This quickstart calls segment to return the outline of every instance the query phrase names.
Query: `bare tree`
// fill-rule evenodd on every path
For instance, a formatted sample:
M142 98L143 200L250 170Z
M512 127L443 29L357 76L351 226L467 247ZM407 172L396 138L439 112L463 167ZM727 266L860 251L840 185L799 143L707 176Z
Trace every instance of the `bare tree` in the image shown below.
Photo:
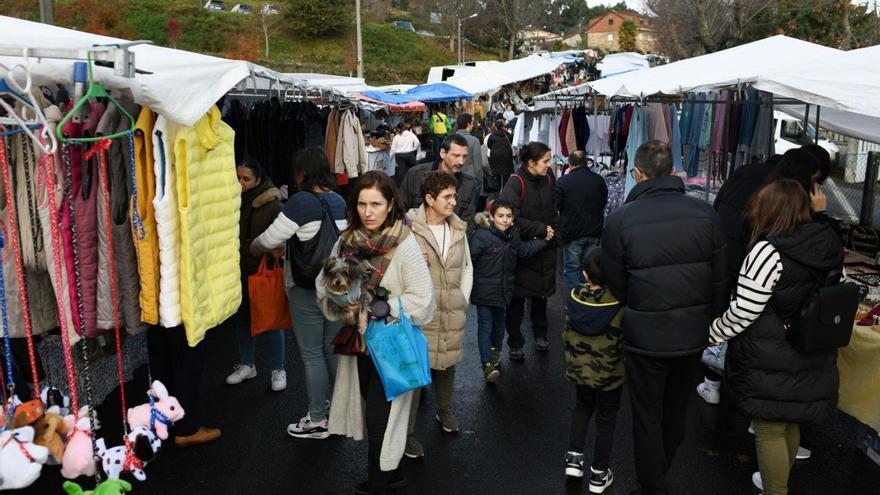
M270 36L274 34L281 29L282 25L280 21L282 17L278 11L276 6L268 3L257 4L260 9L258 13L260 17L260 25L264 40L264 58L269 60L270 54Z
M529 13L527 7L527 0L491 0L490 5L497 10L507 31L508 40L508 59L512 61L518 35L529 22Z

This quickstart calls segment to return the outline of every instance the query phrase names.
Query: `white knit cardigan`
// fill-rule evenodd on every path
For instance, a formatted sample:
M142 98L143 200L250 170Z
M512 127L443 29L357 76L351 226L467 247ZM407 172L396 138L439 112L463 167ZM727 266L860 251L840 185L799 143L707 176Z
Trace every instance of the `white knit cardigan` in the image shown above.
M423 255L412 233L397 246L380 285L388 291L392 317L399 317L399 309L396 300L400 298L405 314L416 325L424 325L432 321L436 303L434 298L432 279ZM339 355L337 370L329 421L329 433L359 440L364 439L364 405L360 391L356 356ZM396 469L404 453L412 395L411 391L396 397L391 403L391 409L380 453L380 470L389 471ZM322 271L316 279L316 291L319 302L326 294ZM332 252L338 252L338 241Z

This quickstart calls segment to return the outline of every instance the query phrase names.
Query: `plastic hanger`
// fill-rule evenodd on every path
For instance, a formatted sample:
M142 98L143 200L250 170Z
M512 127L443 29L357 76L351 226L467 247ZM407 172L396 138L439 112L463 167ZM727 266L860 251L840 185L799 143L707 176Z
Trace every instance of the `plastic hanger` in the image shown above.
M107 90L103 82L94 80L93 71L92 53L89 50L88 57L88 89L85 95L77 101L73 107L61 120L57 125L56 131L57 137L62 143L75 142L85 143L88 142L95 142L105 139L113 139L122 137L134 132L135 124L135 120L116 99L113 98ZM130 122L130 129L112 134L94 137L69 138L64 136L63 132L63 128L70 119L75 115L93 98L105 98L117 108Z
M6 101L0 98L0 105L8 115L0 119L0 124L17 126L17 129L6 131L1 135L6 136L24 132L44 154L53 154L57 148L57 142L54 135L49 131L48 123L42 110L32 93L32 81L28 66L28 49L24 48L22 54L25 64L16 64L10 68L0 63L0 67L7 71L7 78L0 79L0 95L9 95L23 103L22 115L18 114ZM25 74L25 86L20 85L13 74L18 69ZM29 116L27 112L33 112L33 117ZM40 129L37 135L32 131Z

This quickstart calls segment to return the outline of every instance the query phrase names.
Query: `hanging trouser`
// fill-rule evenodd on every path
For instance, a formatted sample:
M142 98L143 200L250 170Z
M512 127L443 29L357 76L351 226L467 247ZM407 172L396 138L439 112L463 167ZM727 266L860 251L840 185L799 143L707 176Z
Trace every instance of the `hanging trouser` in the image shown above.
M201 426L200 407L200 389L204 360L203 344L191 348L188 344L184 327L180 325L172 328L151 327L147 334L149 360L153 379L161 381L166 387L170 395L176 398L185 411L184 417L175 423L172 430L175 436L188 436L196 433Z

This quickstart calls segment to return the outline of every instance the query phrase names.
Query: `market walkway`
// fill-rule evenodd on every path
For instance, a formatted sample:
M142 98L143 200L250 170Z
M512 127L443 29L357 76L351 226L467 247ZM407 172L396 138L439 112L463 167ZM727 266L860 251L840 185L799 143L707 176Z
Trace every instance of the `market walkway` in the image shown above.
M463 429L457 436L443 433L433 420L433 398L423 400L417 432L427 451L424 461L403 460L412 495L447 494L514 495L587 493L586 483L567 482L563 474L563 456L567 446L569 416L574 401L573 390L564 379L560 332L562 309L558 295L550 301L552 348L548 356L529 353L524 363L503 363L502 378L494 388L484 385L476 351L476 328L473 307L469 317L466 359L457 370L455 408ZM147 469L148 482L135 482L134 494L347 494L354 483L365 478L365 443L334 437L323 441L292 439L284 428L306 412L305 384L292 335L288 335L288 390L275 396L268 391L268 370L261 368L259 378L235 387L225 386L224 378L238 354L233 333L226 327L208 333L203 391L206 423L223 427L223 437L215 444L179 450L169 445ZM689 422L691 426L671 474L676 495L752 495L751 474L756 468L753 437L747 433L748 420L724 408L706 405L694 392ZM863 430L856 421L839 412L834 423L823 428L813 428L803 433L803 444L814 450L812 459L798 462L792 472L791 495L857 495L880 494L880 469L854 447ZM612 460L616 481L607 494L626 494L635 487L629 403L625 393L618 422L617 441ZM55 467L45 467L43 476L28 493L59 494L62 480ZM119 438L118 403L110 398L101 410L108 438ZM143 370L129 389L129 402L136 403L136 391L147 388ZM258 350L257 362L266 362L264 353Z

